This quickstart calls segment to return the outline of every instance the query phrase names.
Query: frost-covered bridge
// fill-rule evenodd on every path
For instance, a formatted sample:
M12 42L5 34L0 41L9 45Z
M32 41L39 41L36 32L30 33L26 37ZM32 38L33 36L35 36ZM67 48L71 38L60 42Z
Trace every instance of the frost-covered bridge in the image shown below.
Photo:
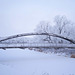
M75 41L66 37L64 37L60 35L48 33L23 33L25 34L20 34L7 37L0 39L0 49L14 48L73 48L74 50L75 46ZM56 44L42 43L43 44L39 43L17 43L19 44L14 43L8 44L10 43L6 44L8 43L1 43L4 41L9 40L15 38L26 36L33 36L34 35L46 35L55 37L63 39L68 41L72 44Z

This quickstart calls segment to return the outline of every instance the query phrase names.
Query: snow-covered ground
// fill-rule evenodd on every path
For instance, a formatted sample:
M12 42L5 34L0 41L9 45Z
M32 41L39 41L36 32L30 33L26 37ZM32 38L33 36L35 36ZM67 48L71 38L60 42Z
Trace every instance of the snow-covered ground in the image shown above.
M15 49L10 49L6 50L0 50L0 75L75 75L75 59L73 58L66 57L62 56L58 56L54 54L47 54L40 52L35 51L26 49L25 50Z

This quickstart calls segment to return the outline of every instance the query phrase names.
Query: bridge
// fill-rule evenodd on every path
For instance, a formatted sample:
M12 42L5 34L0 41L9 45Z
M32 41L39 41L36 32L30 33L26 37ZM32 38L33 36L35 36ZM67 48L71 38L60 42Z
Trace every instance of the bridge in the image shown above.
M49 33L25 33L23 34L19 34L11 36L10 36L0 39L0 49L14 48L68 48L75 49L75 41L66 37L60 35ZM9 40L15 38L26 36L33 36L34 35L44 35L51 36L63 39L70 42L72 44L59 44L45 43L17 43L19 44L13 43L9 44L8 42L8 44L4 43L1 43L7 40Z

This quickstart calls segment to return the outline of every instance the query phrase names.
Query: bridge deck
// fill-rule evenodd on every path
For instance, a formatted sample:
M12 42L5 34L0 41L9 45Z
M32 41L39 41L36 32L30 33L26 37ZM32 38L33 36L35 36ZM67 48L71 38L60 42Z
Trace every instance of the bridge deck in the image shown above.
M35 44L0 44L0 49L5 48L75 48L75 44L37 44L33 43Z

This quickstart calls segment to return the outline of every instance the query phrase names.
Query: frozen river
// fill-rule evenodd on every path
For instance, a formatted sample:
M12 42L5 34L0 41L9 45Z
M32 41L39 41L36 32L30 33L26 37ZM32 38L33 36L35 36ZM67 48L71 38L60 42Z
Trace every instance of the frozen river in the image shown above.
M0 50L0 75L75 75L75 59L73 58L66 57L62 56L60 56L53 54L47 54L39 52L34 51L32 50L33 51L26 49L25 50L15 49L14 50L12 49L8 50Z

